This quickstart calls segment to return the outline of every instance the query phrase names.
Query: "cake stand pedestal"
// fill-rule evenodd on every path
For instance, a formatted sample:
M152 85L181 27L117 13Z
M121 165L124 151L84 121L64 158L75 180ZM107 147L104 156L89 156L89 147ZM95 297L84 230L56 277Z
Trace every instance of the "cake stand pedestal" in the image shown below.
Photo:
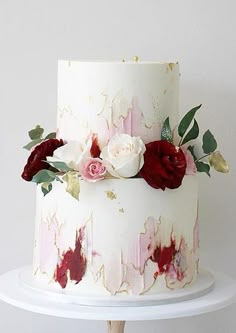
M0 300L8 303L12 305L32 312L54 316L67 318L91 320L103 320L108 322L108 333L124 333L125 321L135 321L168 319L184 317L196 315L218 310L230 305L236 301L236 281L224 274L220 273L214 273L215 281L214 287L210 292L203 296L193 299L176 303L171 303L159 305L139 306L114 306L110 307L106 306L95 306L81 305L70 302L60 302L55 298L49 297L44 294L36 293L35 291L25 287L19 280L19 275L23 268L10 271L0 276Z
M108 333L122 333L124 332L125 322L126 321L107 321L108 327Z

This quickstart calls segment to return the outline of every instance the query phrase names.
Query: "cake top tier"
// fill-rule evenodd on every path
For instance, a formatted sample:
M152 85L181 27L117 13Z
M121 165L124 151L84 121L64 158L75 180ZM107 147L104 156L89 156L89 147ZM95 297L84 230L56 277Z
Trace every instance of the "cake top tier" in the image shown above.
M99 143L101 147L105 145L110 138L117 133L126 133L133 136L140 136L145 143L160 139L160 130L163 122L169 115L172 128L178 123L179 77L179 67L178 63L168 63L133 61L106 62L100 61L91 62L77 61L67 61L61 60L58 66L58 136L62 138L66 141L77 140L85 140L91 135L97 135Z
M127 60L123 59L117 60L72 60L62 59L58 61L59 63L62 62L66 62L70 64L75 63L79 63L98 64L137 64L135 65L145 64L154 65L152 64L163 65L169 65L171 66L178 65L178 61L154 61L150 60L144 61L135 56L133 59L134 60Z

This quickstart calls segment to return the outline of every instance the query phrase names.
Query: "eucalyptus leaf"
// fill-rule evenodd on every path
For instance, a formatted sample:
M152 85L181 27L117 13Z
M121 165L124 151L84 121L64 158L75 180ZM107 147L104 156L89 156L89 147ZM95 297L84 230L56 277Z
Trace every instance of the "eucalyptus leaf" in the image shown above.
M29 151L36 145L42 142L44 140L42 139L37 139L33 140L23 147L25 149L29 150Z
M49 170L45 169L43 169L38 172L38 173L33 176L32 181L38 184L47 182L51 182L55 180L62 182L58 176L53 172Z
M41 125L37 125L36 127L28 132L29 136L31 140L42 139L42 136L44 132L44 129L39 126Z
M165 140L171 142L172 144L173 140L172 132L171 130L169 121L169 117L167 117L163 124L163 126L161 130L161 140Z
M197 111L202 105L201 103L200 105L195 107L188 112L182 119L178 127L178 133L181 138L183 137L191 123Z
M80 185L79 180L78 173L77 173L73 171L69 171L63 176L63 180L67 183L66 191L71 194L74 198L78 200L79 198L80 189Z
M188 149L192 155L195 162L197 159L197 158L194 151L194 146L192 145L193 146L189 145L188 148Z
M213 135L210 131L211 130L208 130L204 133L203 138L203 143L202 147L205 154L209 154L215 151L217 147L217 143Z
M197 122L194 118L194 123L192 127L189 131L184 138L182 142L182 146L183 145L188 142L197 138L199 134L199 127Z
M48 134L45 138L45 141L47 139L51 139L56 138L56 132L52 132Z
M52 189L52 184L49 182L45 182L47 183L42 183L41 185L41 189L44 195L44 196L48 194Z
M66 163L59 161L51 162L53 161L44 161L46 162L55 168L61 171L68 172L68 171L72 171L73 170L69 167L68 167Z
M194 162L196 163L197 171L200 172L205 172L210 178L210 165L204 162L198 161Z

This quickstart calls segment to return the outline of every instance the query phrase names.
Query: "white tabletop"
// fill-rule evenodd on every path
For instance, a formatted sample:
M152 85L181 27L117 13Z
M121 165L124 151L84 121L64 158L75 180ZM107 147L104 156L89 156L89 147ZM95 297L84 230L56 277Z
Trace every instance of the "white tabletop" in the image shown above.
M129 321L166 319L190 316L204 313L220 309L229 305L236 301L236 281L229 277L221 273L214 273L215 279L215 285L214 289L204 296L190 300L171 304L144 306L125 307L85 306L71 303L59 302L44 295L33 291L21 284L19 280L19 273L23 268L19 268L8 272L0 276L0 299L3 301L20 308L37 313L60 317L80 319L95 320Z

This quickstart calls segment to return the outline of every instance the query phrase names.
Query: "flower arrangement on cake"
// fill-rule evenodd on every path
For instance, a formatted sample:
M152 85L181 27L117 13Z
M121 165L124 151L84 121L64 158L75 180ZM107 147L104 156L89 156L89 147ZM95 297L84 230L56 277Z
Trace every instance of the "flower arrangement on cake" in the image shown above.
M78 200L80 191L79 178L92 183L108 178L124 178L141 177L151 186L156 189L174 189L181 186L184 175L193 175L197 172L205 172L209 177L211 166L218 172L229 173L229 167L222 155L217 149L217 143L211 131L207 129L202 138L202 156L197 156L195 150L197 144L193 142L199 137L199 127L195 116L201 105L191 109L181 120L176 130L171 129L168 116L163 123L160 140L144 144L140 137L133 137L124 133L114 135L102 149L99 147L97 135L93 132L85 142L74 141L64 142L62 138L56 138L56 133L51 133L43 138L44 129L38 125L33 129L29 131L29 136L32 141L24 147L31 152L21 177L27 181L31 181L41 185L44 195L52 191L52 181L66 182L68 192Z
M31 141L24 147L31 152L22 174L23 179L37 184L33 270L34 280L39 282L43 289L67 292L76 295L120 296L130 300L130 296L156 295L190 286L198 277L199 260L198 178L197 172L211 174L211 168L227 174L229 167L218 149L216 140L210 130L200 132L196 118L201 105L194 107L179 121L178 109L179 93L179 63L139 62L90 62L61 60L58 64L58 105L56 133L44 134L44 129L38 125L29 132Z

